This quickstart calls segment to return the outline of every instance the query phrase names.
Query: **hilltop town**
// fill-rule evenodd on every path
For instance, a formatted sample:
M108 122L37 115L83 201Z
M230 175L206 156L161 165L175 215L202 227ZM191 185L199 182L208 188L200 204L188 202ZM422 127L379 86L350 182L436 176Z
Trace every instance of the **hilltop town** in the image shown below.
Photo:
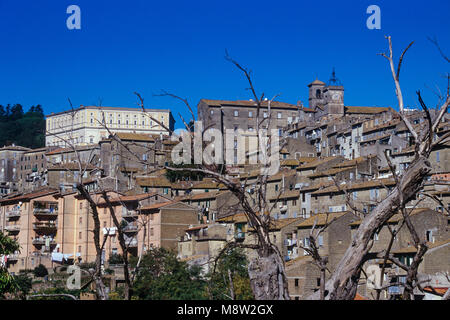
M136 108L81 106L75 109L46 115L46 147L31 149L16 145L1 146L0 154L0 231L19 243L21 250L1 257L11 275L43 265L50 271L66 265L96 262L97 252L92 230L96 228L104 242L102 264L107 268L111 257L123 254L119 233L125 238L127 255L137 257L154 248L174 250L179 260L201 267L204 275L212 270L215 259L230 242L243 247L249 261L257 254L250 248L258 243L258 236L240 201L228 186L214 177L193 171L174 171L168 167L184 168L173 164L172 151L179 142L173 138L175 121L171 110ZM260 109L254 100L225 100L201 99L197 105L197 120L202 122L203 128L213 128L225 135L227 129L251 135L257 128L256 119L272 119L266 129L276 131L280 140L279 171L266 179L266 200L271 207L269 235L283 257L290 298L297 300L306 299L319 290L324 281L337 266L363 220L397 185L396 177L408 169L417 152L414 137L396 110L392 107L352 106L344 104L344 87L334 74L327 83L317 79L309 84L308 106L277 101L262 100ZM419 300L440 297L447 291L450 253L450 160L449 145L432 150L429 159L432 170L422 188L430 197L420 193L407 207L410 220L421 240L427 243L428 248L418 272L431 278L421 291L416 287L414 293ZM370 253L373 258L365 261L356 299L372 299L379 294L382 299L396 299L402 295L407 272L398 265L411 266L417 249L400 211L388 220L374 235ZM222 174L244 186L250 198L260 182L260 164L226 164ZM427 129L425 110L406 109L406 117L418 133ZM310 234L322 227L314 245L322 258L326 257L326 268L321 269L311 250ZM450 116L446 112L436 131L436 138L445 137L450 131ZM124 270L118 267L110 278L114 286L124 281ZM236 139L231 151L235 159L241 151ZM98 222L93 219L92 202L98 210ZM387 259L382 255L389 246L391 255ZM90 198L80 191L80 182ZM430 110L431 118L436 117L436 110ZM109 210L120 222L119 228ZM384 288L377 287L382 277Z

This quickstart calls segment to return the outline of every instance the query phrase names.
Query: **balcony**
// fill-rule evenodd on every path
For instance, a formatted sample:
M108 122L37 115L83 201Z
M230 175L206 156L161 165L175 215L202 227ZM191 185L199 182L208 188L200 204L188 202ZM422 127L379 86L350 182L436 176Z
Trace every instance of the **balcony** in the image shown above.
M20 210L19 208L15 208L15 209L10 210L6 212L6 218L20 217Z
M129 247L129 248L133 248L138 246L138 242L136 238L126 238L124 239L125 241L125 245Z
M20 227L22 226L19 225L7 225L9 226L5 226L5 230L6 230L10 233L16 233L20 231Z
M11 254L7 255L7 261L18 261L19 257L19 253L13 253L15 254Z
M31 253L31 256L36 257L44 257L49 258L51 257L51 253L44 253L40 251L35 251Z
M57 227L57 226L56 222L52 222L41 222L33 223L33 230L40 231L56 231Z
M125 226L122 229L123 232L128 233L134 233L138 231L138 226L133 224L129 224Z
M45 238L35 238L34 240L33 238L32 244L35 245L39 246L44 245L46 244L48 237L47 239ZM50 245L56 245L56 241L54 239L50 239L49 242Z
M34 208L33 213L36 216L56 217L58 216L58 211L57 209L49 208Z
M125 210L127 211L122 211L122 217L138 217L138 212L134 210Z

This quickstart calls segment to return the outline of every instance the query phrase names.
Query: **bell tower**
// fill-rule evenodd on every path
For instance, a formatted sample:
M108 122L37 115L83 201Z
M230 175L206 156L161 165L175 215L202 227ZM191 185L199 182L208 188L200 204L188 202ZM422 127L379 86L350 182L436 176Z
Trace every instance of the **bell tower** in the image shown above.
M344 115L344 87L340 80L336 76L334 68L333 69L332 74L330 79L327 84L324 90L325 108L327 114Z
M315 109L317 105L321 106L325 105L324 94L325 83L317 79L308 85L309 89L309 108Z

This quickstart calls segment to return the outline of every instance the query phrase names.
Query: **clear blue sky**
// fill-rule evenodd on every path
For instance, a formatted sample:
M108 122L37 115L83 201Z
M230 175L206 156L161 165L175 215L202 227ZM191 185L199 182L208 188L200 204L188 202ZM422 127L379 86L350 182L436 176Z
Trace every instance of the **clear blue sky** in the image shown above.
M396 106L394 89L386 60L375 54L386 49L387 45L384 35L392 35L397 56L410 41L416 41L406 58L401 78L407 105L416 105L415 90L422 89L428 105L435 106L436 99L425 87L438 85L444 88L446 80L441 76L450 69L426 37L437 37L445 51L450 54L450 30L448 22L450 1L435 0L419 1L376 0L328 1L213 1L136 1L53 0L29 1L0 0L0 104L20 103L27 108L34 104L41 104L46 114L68 109L68 96L75 105L92 105L102 101L102 105L136 107L135 90L142 94L148 107L171 108L180 128L179 111L187 118L189 114L180 103L169 98L152 97L162 89L187 97L194 107L201 98L218 99L251 99L244 77L224 57L225 48L237 60L251 69L257 89L270 97L277 93L283 94L279 100L295 104L299 100L308 101L307 85L317 77L324 81L329 79L332 67L336 67L337 76L345 85L345 105ZM67 30L66 25L66 7L76 3L81 9L81 30ZM381 7L381 30L367 30L366 25L366 9L371 3Z

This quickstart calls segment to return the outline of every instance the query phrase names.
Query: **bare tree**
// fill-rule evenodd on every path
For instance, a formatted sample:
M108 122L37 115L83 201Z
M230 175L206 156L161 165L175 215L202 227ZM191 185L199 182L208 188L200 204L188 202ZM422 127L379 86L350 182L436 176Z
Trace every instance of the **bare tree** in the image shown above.
M353 299L356 293L363 265L371 248L373 235L378 230L396 213L400 210L403 214L407 203L414 199L418 193L422 190L424 181L432 169L428 158L432 150L444 144L448 140L449 135L436 139L435 134L450 102L450 97L448 95L433 120L424 103L422 104L427 120L427 129L420 132L415 131L404 110L404 102L399 80L401 65L406 51L411 47L412 43L404 50L395 69L394 63L391 36L387 37L389 48L388 54L380 54L388 60L395 85L399 109L399 114L415 141L415 157L408 168L398 178L397 184L385 199L379 203L371 213L365 217L356 232L350 245L324 288L328 292L326 299L340 300L345 299ZM415 259L415 267L408 274L408 281L412 282L416 275L417 268L427 248L421 243L415 243L419 249ZM317 299L319 294L312 294L309 299ZM412 285L406 291L410 295Z

